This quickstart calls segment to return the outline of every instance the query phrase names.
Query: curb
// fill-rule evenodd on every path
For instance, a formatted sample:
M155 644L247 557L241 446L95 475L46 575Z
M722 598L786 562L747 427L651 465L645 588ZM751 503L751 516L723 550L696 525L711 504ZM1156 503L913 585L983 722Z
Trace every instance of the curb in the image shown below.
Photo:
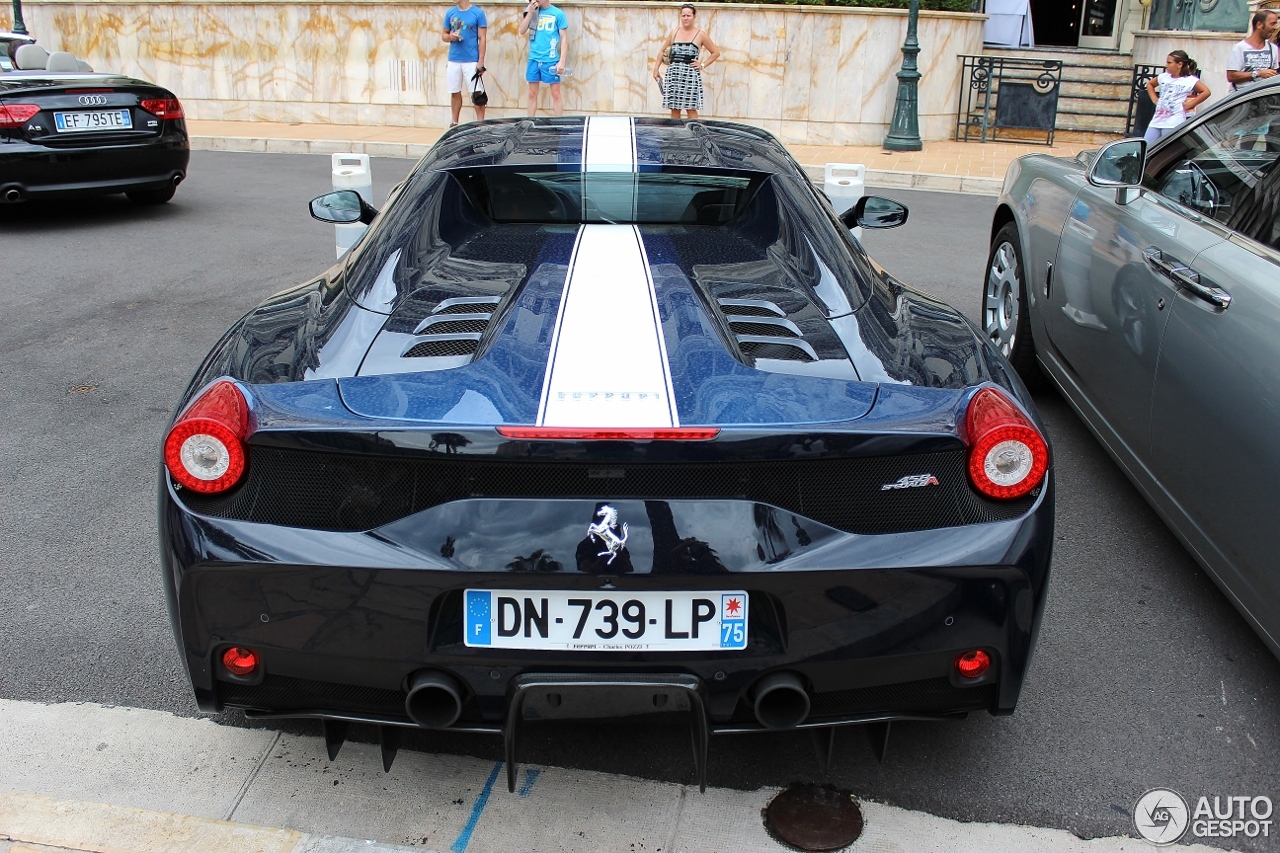
M356 839L313 835L285 829L254 826L225 821L104 804L60 800L36 794L0 793L0 843L11 842L10 853L38 853L22 845L38 845L40 853L224 853L409 853L434 853L428 850Z
M236 137L191 135L190 142L192 150L203 150L248 153L310 154L356 153L377 157L418 159L429 151L433 144L351 140L347 139L287 139L267 137ZM865 175L866 185L881 188L947 192L995 196L999 195L1003 182L1001 178L975 177L899 171L868 169ZM823 179L823 164L801 164L809 178L819 184Z

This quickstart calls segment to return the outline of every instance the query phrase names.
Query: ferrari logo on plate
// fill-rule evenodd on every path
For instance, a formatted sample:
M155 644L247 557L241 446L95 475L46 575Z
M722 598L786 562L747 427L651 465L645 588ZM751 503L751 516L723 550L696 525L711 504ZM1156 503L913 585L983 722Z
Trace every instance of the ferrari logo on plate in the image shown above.
M596 515L602 521L589 524L588 529L588 536L597 540L603 544L606 550L599 552L597 556L608 556L607 564L611 564L625 546L628 536L628 528L626 523L622 524L619 536L618 519L618 511L613 507L606 504L600 508Z

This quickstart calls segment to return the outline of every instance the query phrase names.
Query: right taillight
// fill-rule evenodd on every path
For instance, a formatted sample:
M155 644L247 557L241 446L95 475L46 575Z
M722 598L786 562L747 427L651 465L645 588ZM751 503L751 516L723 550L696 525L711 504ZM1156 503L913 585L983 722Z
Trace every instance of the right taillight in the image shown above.
M162 119L179 119L184 117L183 109L178 99L174 98L158 98L154 99L142 99L139 104L142 109Z
M239 482L246 469L245 441L249 434L249 410L247 401L238 387L230 381L222 380L211 385L186 408L170 430L165 442L164 457L166 467L176 482L183 487L202 494L213 494L228 490Z
M34 104L0 104L0 128L19 128L40 112L41 108Z
M982 494L995 499L1012 499L1024 496L1041 484L1048 468L1048 445L1034 425L1009 397L994 387L987 387L978 391L970 401L966 414L966 436L969 443L968 469L972 483Z

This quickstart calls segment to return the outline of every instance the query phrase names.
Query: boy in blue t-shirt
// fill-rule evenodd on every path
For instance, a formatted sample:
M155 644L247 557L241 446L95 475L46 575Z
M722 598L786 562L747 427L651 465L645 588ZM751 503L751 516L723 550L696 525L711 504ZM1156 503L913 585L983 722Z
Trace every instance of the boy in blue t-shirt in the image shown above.
M527 113L530 117L536 114L540 83L550 84L554 115L563 115L561 80L565 64L567 19L563 12L551 4L551 0L530 0L518 29L520 36L529 33L530 43L530 52L526 70L526 80L528 84L528 104Z
M456 7L445 13L442 40L449 44L448 59L446 66L446 81L451 103L451 127L458 123L462 105L462 93L465 87L469 92L484 72L484 60L487 43L487 19L484 11L467 0L458 0ZM475 105L477 120L485 119L485 106Z

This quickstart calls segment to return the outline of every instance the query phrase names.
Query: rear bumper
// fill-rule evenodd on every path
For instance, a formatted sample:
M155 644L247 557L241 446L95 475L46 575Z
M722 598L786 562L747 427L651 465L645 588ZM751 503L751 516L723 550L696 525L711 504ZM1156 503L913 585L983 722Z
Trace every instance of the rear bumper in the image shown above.
M572 716L609 716L609 681L643 675L692 678L711 732L763 729L752 711L753 688L764 674L784 672L797 674L812 705L801 725L824 726L889 719L942 717L977 710L1011 713L1019 696L1043 609L1052 542L1053 502L1050 484L1027 515L1012 521L885 535L812 532L810 545L753 564L734 563L713 574L636 572L606 578L557 563L552 571L530 558L517 558L495 572L464 568L462 554L443 559L439 542L466 540L441 531L426 535L408 519L371 534L312 531L194 515L162 481L160 505L162 556L173 624L199 707L208 712L236 706L259 716L307 716L412 726L406 703L409 681L419 671L443 672L458 680L464 700L453 730L503 732L520 680L531 675L594 676L606 682L597 691L584 691L562 712ZM747 650L724 652L601 652L523 651L467 648L461 641L463 588L597 590L607 581L620 591L746 589L752 610ZM263 674L252 680L237 679L221 670L216 658L227 645L247 645L261 654ZM970 682L954 674L955 656L976 647L987 651L994 663L986 675ZM765 537L778 535L766 513L755 512ZM644 520L633 514L632 541L646 537ZM529 531L521 554L538 551L538 536ZM730 528L718 553L734 553L728 539L745 535ZM663 502L679 520L681 502ZM395 532L411 528L415 534L397 541Z
M139 190L161 189L185 178L190 154L186 130L173 130L144 142L76 148L56 148L11 140L0 145L0 201L4 200L11 190L16 190L24 198L48 198L105 194Z

